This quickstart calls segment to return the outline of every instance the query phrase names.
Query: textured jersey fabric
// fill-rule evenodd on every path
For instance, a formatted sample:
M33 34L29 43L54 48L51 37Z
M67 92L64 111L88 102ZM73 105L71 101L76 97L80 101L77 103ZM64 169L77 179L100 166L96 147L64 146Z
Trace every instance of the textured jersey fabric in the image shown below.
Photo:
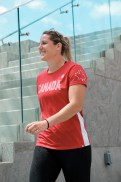
M73 85L82 84L86 86L87 84L87 77L85 72L83 68L79 65L73 62L66 62L61 68L56 71L52 73L48 73L48 69L45 70L40 73L37 77L37 92L41 110L41 119L43 120L55 114L59 111L65 106L69 103L68 94L69 86ZM90 144L87 132L85 127L85 123L83 117L82 112L78 112L78 113L68 120L50 127L50 128L38 134L36 144L38 146L42 146L48 148L59 150L72 149L78 148L90 145Z

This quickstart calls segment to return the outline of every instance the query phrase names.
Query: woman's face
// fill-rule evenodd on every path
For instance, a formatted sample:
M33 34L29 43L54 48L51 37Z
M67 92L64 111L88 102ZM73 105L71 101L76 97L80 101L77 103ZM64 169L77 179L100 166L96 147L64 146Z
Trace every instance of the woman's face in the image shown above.
M60 49L59 43L55 45L54 44L50 39L49 35L45 34L43 34L40 40L39 50L40 54L42 60L46 61L53 60L55 57L56 56L59 54L60 54L59 48Z

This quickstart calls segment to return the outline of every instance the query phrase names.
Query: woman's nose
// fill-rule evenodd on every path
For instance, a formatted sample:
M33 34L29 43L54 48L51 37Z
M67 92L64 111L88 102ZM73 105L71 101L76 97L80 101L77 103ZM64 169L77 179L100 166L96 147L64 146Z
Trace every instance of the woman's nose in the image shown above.
M42 45L40 44L38 47L39 51L40 50L42 49Z
M40 46L39 44L38 49L40 49L41 45Z

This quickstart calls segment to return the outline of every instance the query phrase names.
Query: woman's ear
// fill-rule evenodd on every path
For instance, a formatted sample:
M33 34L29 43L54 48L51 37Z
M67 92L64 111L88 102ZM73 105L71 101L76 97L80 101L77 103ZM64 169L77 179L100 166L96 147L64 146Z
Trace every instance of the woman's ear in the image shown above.
M60 50L62 49L62 45L59 41L59 43L57 43L57 49Z

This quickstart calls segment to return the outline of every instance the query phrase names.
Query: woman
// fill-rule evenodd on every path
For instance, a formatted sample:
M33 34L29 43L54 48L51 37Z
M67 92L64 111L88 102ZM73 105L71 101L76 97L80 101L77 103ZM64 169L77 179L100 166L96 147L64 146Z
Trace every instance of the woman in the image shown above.
M40 121L30 123L25 128L27 132L33 134L37 135L37 139L32 163L30 173L30 182L55 182L59 174L61 169L62 169L66 182L90 182L91 153L91 148L89 139L87 134L83 117L82 110L87 83L87 77L85 72L83 68L79 65L71 61L69 39L58 32L50 30L43 32L40 41L39 49L41 57L41 60L46 61L48 65L48 69L41 72L37 77L37 91L38 99L40 104L41 112L41 117Z

